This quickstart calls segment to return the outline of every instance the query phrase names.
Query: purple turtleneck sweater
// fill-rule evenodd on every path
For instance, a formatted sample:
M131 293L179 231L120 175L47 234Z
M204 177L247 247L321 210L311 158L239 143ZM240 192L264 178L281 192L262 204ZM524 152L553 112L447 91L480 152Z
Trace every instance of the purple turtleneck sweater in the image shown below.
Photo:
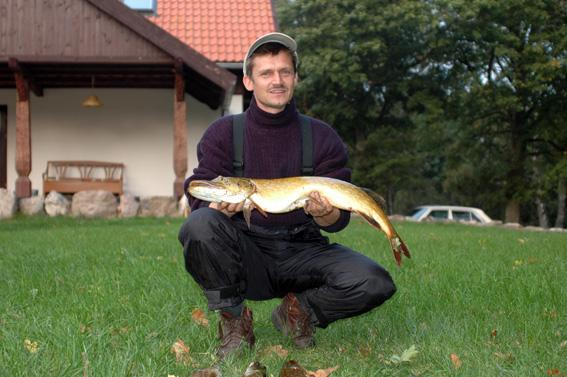
M302 163L300 122L294 99L289 103L282 112L275 114L267 113L259 108L253 97L251 103L247 110L244 137L244 177L267 179L300 176ZM212 123L205 132L197 147L198 166L185 182L185 193L191 180L211 180L218 176L233 176L232 116L225 116ZM350 181L351 172L346 166L348 157L346 147L336 132L328 125L319 120L312 118L313 152L314 175ZM285 214L268 214L267 219L257 211L253 211L251 222L264 227L293 227L312 221L311 217L305 214L302 208ZM341 210L341 215L336 224L321 228L328 232L336 232L347 226L351 213ZM188 195L192 210L208 204Z

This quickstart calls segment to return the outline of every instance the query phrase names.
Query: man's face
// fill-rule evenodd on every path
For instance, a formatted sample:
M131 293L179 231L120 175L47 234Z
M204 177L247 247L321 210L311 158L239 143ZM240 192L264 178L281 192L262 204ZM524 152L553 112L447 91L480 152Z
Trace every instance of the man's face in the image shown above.
M297 83L297 75L294 69L292 58L286 51L281 51L276 55L261 55L253 57L253 66L251 76L243 76L243 82L247 90L253 91L259 107L263 110L270 113L280 113L292 99L295 86Z

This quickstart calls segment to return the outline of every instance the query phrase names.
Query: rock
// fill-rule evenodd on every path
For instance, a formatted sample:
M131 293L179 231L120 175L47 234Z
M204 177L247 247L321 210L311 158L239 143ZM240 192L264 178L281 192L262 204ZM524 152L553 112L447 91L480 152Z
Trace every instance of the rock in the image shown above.
M100 217L116 217L118 205L116 197L114 196L112 192L103 190L88 190L78 192L73 195L71 210L73 216L80 216L89 218Z
M44 203L45 211L50 217L61 215L68 215L70 208L70 204L69 200L59 193L55 191L51 191L46 197Z
M11 218L15 214L16 210L16 198L14 194L6 189L0 187L0 219L4 219Z
M29 198L22 198L19 202L19 206L20 212L24 214L29 216L40 215L44 215L44 201L43 197L39 196L33 196Z
M127 193L120 196L120 203L118 207L118 213L120 217L125 218L135 217L138 213L140 206L139 202L134 195Z
M178 216L177 205L177 201L173 197L157 196L142 198L140 204L140 216L151 217Z

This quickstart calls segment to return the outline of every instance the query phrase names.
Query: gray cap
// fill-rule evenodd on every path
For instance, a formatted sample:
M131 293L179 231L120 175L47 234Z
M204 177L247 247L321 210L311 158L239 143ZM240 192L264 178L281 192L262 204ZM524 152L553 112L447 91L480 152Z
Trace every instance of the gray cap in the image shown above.
M296 41L289 36L285 34L277 32L273 32L264 35L258 38L249 48L244 60L243 65L243 71L246 76L247 74L246 69L248 60L259 47L267 43L278 43L284 46L290 50L294 54L297 65L298 60L297 49L297 45Z

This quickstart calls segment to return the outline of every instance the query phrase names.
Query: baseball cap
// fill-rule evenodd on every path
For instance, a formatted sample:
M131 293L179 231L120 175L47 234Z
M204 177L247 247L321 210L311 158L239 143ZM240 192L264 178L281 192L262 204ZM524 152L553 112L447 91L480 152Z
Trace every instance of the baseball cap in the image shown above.
M264 35L260 37L252 44L248 50L243 63L243 71L245 75L247 74L246 69L248 60L259 47L267 43L278 43L284 46L290 50L295 56L296 64L298 63L297 44L295 40L289 36L285 34L278 32L273 32Z

